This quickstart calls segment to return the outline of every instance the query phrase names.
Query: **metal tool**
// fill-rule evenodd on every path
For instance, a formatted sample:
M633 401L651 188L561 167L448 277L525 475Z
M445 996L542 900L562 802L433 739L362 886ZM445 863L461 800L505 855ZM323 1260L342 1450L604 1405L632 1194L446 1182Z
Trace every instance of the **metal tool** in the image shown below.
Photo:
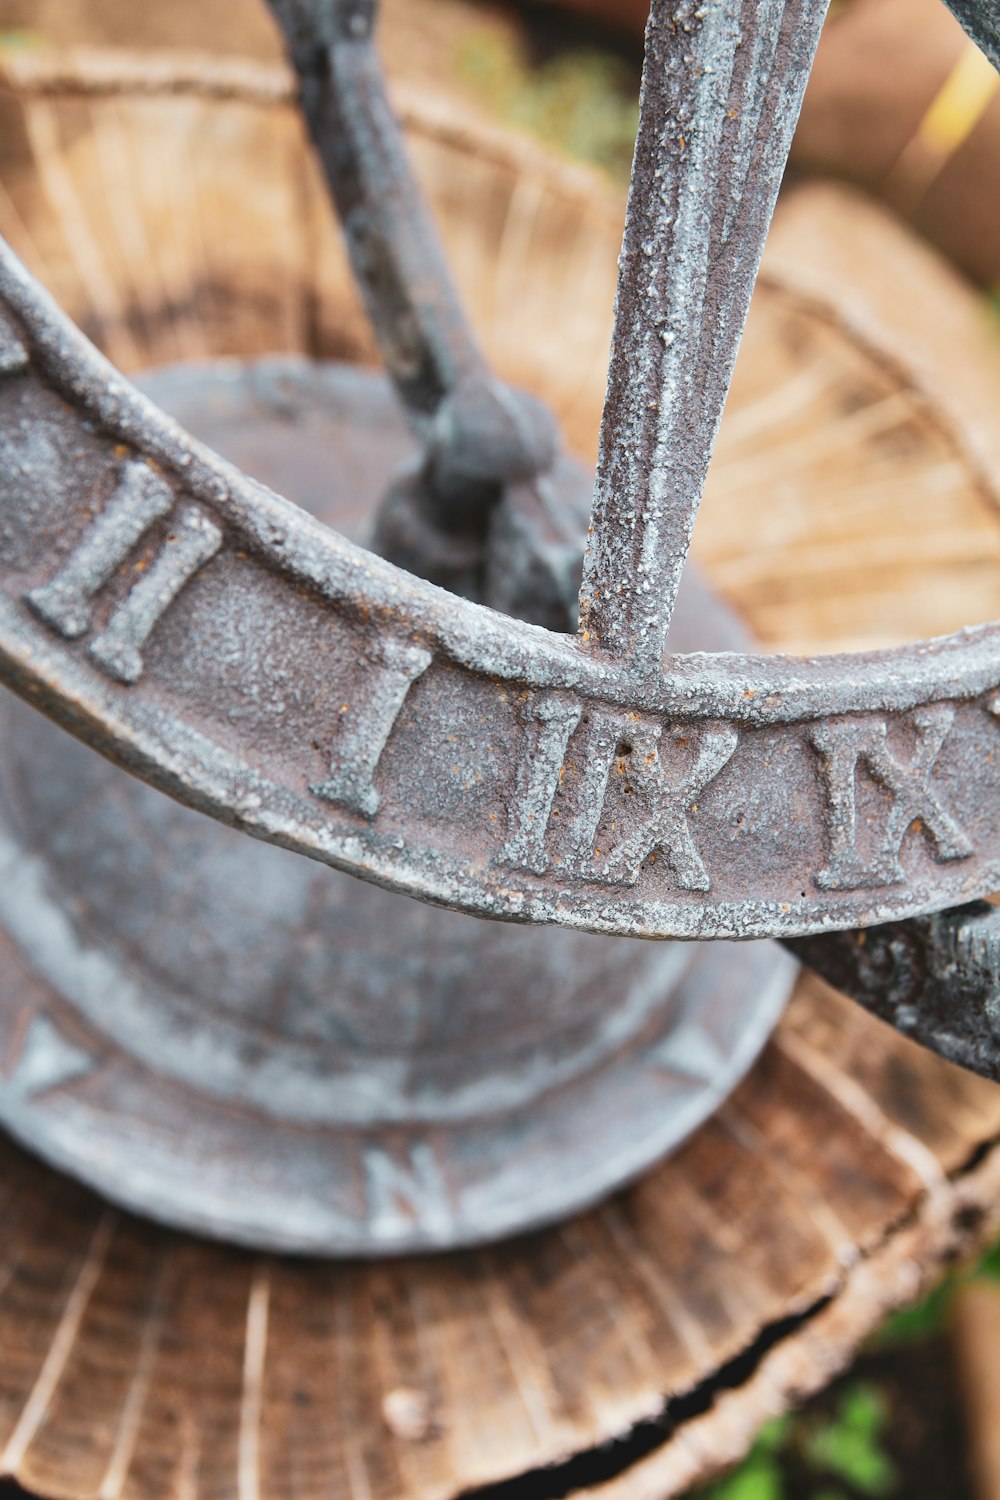
M840 931L887 923L937 954L945 927L918 918L1000 886L1000 624L898 651L808 660L747 655L733 622L696 588L668 639L688 545L766 233L823 16L825 0L726 0L652 5L596 490L584 557L586 477L562 455L548 413L492 377L465 324L400 146L373 52L374 0L271 0L302 83L302 99L392 382L410 423L408 435L379 379L281 362L132 387L68 323L5 247L0 249L0 677L23 698L148 785L126 778L10 701L0 720L0 950L7 975L0 1042L12 1059L0 1095L0 1118L51 1157L147 1212L258 1243L359 1252L470 1242L563 1214L633 1175L703 1119L749 1063L775 1018L790 978L773 948L637 944L627 939L788 938L821 971L865 935ZM165 407L239 458L240 433L268 425L289 451L288 489L306 499L292 427L319 413L330 475L314 516L269 491L185 432ZM891 1016L917 1037L987 1072L998 1066L978 1010L943 1023L912 985ZM491 926L397 899L291 858L287 850L452 912L542 927ZM988 51L996 36L988 5L959 16ZM274 847L248 846L149 789ZM835 972L875 1009L871 983L842 965Z

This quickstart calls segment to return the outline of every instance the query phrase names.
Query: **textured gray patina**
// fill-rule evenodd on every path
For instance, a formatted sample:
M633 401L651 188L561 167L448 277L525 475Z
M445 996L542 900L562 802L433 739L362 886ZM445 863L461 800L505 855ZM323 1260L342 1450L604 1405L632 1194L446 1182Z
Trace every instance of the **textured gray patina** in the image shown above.
M995 626L905 652L819 662L661 656L665 629L823 5L653 5L595 514L584 577L582 638L575 642L496 619L348 546L191 443L98 359L4 250L0 290L10 315L4 339L5 588L2 624L7 679L98 745L174 794L243 828L409 892L486 914L661 936L768 935L875 921L986 893L999 882L1000 819L990 792L1000 670ZM306 81L304 97L397 380L416 416L434 424L467 370L481 378L415 207L398 199L410 189L371 63L371 6L288 4L276 6ZM285 666L300 665L302 713L276 722L231 708L264 699L250 671L213 681L213 621L199 602L209 590L222 610L237 587L252 631L278 601L297 618L283 640ZM154 489L173 524L153 566L163 586L123 602L103 632L76 650L84 615L59 613L62 594L91 601L160 522L146 512L135 465L145 461L163 474ZM473 722L505 747L478 755L474 792L429 748L455 732L471 747ZM440 470L465 469L457 460L429 465L425 489L442 521ZM414 801L401 782L412 753L421 759L421 793ZM868 850L856 803L867 793L878 829ZM115 653L120 633L130 633L127 672ZM137 640L161 644L142 671ZM203 540L176 555L185 527ZM389 661L421 661L401 678ZM243 666L268 670L261 648ZM346 121L361 138L340 140Z
M6 680L91 743L173 795L236 826L397 889L480 914L660 937L773 936L877 922L982 896L1000 885L1000 800L994 796L1000 628L990 625L907 650L820 660L689 655L665 657L662 676L637 675L603 652L449 595L342 540L190 440L91 351L4 251L0 287L33 365L0 384L4 590L0 605L0 648ZM43 604L87 574L91 584L117 559L123 533L115 528L143 461L169 484L175 508L143 530L134 558L91 595L95 628L80 634L39 618ZM136 567L169 568L168 583L142 613L143 671L130 683L105 659L104 638L137 613L129 595ZM175 595L178 568L167 564L188 516L221 545ZM427 661L405 685L389 658ZM236 658L226 644L238 617L247 649ZM291 684L279 701L267 685L276 673ZM348 779L344 747L358 762Z
M226 828L145 787L7 693L0 704L0 1120L34 1148L120 1201L176 1223L267 1246L342 1253L398 1251L492 1237L573 1211L658 1159L711 1112L748 1067L782 1008L795 968L773 945L647 943L556 928L487 922L395 895ZM266 474L326 524L362 539L391 475L415 450L384 379L364 371L279 359L175 368L143 378L152 396L239 463L266 462ZM744 644L740 628L688 574L674 615L673 643L725 650ZM340 796L368 802L371 786L360 759L331 758ZM218 649L221 672L249 649L244 616L235 614ZM398 692L425 658L407 645L381 678ZM297 676L271 673L265 688L274 714L285 713ZM590 477L568 465L561 484L587 494Z
M378 557L219 459L110 368L0 246L0 676L23 697L144 781L225 824L393 890L475 915L653 938L802 937L801 954L871 1004L883 964L864 965L865 938L832 930L892 923L892 939L868 952L922 954L924 979L890 977L879 1004L902 1027L980 1069L992 1069L992 949L956 938L953 918L902 920L990 893L1000 884L1000 624L898 651L811 660L670 649L668 627L761 251L825 7L823 0L653 1L593 516L585 559L580 559L578 481L539 405L492 378L464 324L403 156L372 53L373 3L273 0L303 83L303 101L392 377L419 446L392 482L371 529ZM609 984L608 1021L558 1054L536 1090L527 1061L512 1063L502 1098L455 1072L422 1095L407 1074L405 1120L391 1089L344 1078L336 1202L322 1137L293 1159L268 1151L247 1124L239 1141L224 1102L250 1098L294 1132L328 1120L333 1095L308 1081L309 1053L290 1032L212 1050L228 1019L192 1026L186 994L159 1007L160 1032L132 1022L163 976L164 956L129 929L127 888L90 927L77 902L50 900L64 853L31 828L37 787L57 795L77 778L42 746L20 762L3 810L3 922L44 983L89 1022L102 1019L130 1057L200 1077L209 1108L199 1178L169 1185L180 1158L154 1127L132 1166L130 1201L253 1240L351 1250L451 1243L509 1229L568 1208L635 1171L712 1106L761 1042L762 1024L713 1042L710 1026L644 1011L652 982L633 958ZM29 1104L48 1088L92 1086L92 1042L57 1029L43 1009L27 1027L0 1102L6 1119L31 1135ZM48 1150L113 1191L121 1157L92 1121L140 1087L126 1068L97 1084L86 1134L71 1104L49 1116ZM634 1055L632 1073L603 1079L599 1118L626 1121L625 1137L577 1142L574 1181L558 1187L575 1118L566 1096L610 1044ZM113 921L148 987L128 990L128 965L103 972L92 936ZM666 1108L662 1077L673 1079L670 1130L627 1139L629 1112ZM273 940L289 950L325 926L310 896ZM935 1005L964 963L970 1013L950 1029ZM331 1008L331 1026L381 1002L360 986ZM234 1149L243 1170L271 1176L260 1200L233 1188ZM996 32L989 5L962 15L987 49ZM157 825L153 802L128 812L126 828ZM502 1130L473 1130L493 1110L511 1114ZM177 1122L179 1106L157 1096L148 1110ZM436 1134L387 1136L401 1120ZM579 634L569 635L580 571ZM442 1157L439 1142L456 1120L461 1128ZM113 839L122 874L131 844Z
M662 937L783 935L886 920L983 895L1000 884L1000 802L992 795L1000 657L996 625L901 651L822 661L662 655L662 641L791 131L825 6L816 0L762 4L653 5L595 512L583 583L583 630L576 641L492 615L347 544L190 441L98 358L4 250L0 278L5 309L3 408L4 596L0 624L6 680L96 745L176 796L241 828L409 893L482 914ZM441 415L469 370L474 388L485 379L448 297L410 192L371 63L370 6L288 4L276 6L306 80L304 97L372 304L390 286L379 328L416 423L435 434L414 491L435 526L450 529L441 473L468 475L468 463L449 448ZM517 424L496 436L486 525L511 503L503 469L512 447L524 473L548 451ZM91 639L44 606L77 580L112 616ZM152 464L173 499L170 519L145 522L134 466ZM127 538L136 535L163 586L128 601ZM253 646L217 673L220 623L238 609ZM280 716L267 712L266 675L278 669L295 677L294 700ZM479 408L472 428L493 431L510 407L500 398ZM331 151L347 116L330 101L347 96L356 139ZM438 747L458 742L467 753L457 771ZM127 673L113 643L130 631ZM184 549L185 527L201 544Z

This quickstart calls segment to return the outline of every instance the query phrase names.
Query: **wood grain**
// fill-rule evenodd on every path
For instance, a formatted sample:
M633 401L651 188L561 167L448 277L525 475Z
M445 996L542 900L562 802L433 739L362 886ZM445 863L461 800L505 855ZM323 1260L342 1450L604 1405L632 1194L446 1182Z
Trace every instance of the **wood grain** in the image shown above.
M715 1118L671 1160L591 1214L544 1233L469 1254L367 1265L256 1258L129 1219L0 1141L0 1468L37 1494L76 1500L327 1500L442 1500L508 1481L507 1496L579 1493L625 1500L674 1495L745 1451L759 1423L830 1379L879 1319L1000 1228L1000 1090L923 1053L815 981L805 981L760 1063ZM884 213L838 188L806 186L780 206L694 544L702 564L772 649L821 649L915 638L1000 612L1000 456L995 439L1000 359L968 289ZM114 58L52 62L47 79L8 63L3 107L22 120L0 148L0 228L89 329L136 366L213 350L249 354L271 346L372 357L281 73L208 80L188 61L138 98L135 69ZM484 342L504 374L544 393L577 451L593 454L603 389L622 202L589 175L405 91L400 95L414 148ZM142 234L166 239L148 264L138 252ZM79 264L81 215L91 248ZM0 974L0 999L22 981Z
M676 1157L606 1205L558 1229L474 1253L370 1266L259 1258L188 1239L113 1212L6 1143L0 1144L4 1285L0 1291L0 1439L5 1469L38 1494L72 1497L284 1496L326 1493L373 1498L447 1496L556 1464L543 1492L555 1494L574 1457L657 1421L655 1446L611 1479L609 1493L671 1495L745 1447L757 1423L832 1376L874 1322L1000 1225L1000 1094L900 1040L817 983L805 983L762 1062L719 1114ZM402 1391L421 1415L416 1425L391 1420Z

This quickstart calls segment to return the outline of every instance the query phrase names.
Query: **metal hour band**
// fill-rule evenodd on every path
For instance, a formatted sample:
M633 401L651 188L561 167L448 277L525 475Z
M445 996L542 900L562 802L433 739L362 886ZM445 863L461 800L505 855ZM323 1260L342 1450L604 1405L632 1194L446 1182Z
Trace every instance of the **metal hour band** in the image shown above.
M575 638L503 617L348 543L201 448L143 398L86 343L4 247L0 260L0 678L71 730L173 796L244 830L396 889L474 913L664 938L783 936L883 923L969 901L1000 887L1000 624L896 651L819 660L664 654L665 636L764 240L825 8L821 0L653 3L593 518ZM475 531L502 491L552 462L552 435L529 403L493 383L449 302L373 73L370 5L274 3L304 82L304 100L364 284L394 287L390 366L428 455L410 498L443 534ZM368 89L367 132L331 144L347 89ZM989 6L956 7L987 50L997 42Z

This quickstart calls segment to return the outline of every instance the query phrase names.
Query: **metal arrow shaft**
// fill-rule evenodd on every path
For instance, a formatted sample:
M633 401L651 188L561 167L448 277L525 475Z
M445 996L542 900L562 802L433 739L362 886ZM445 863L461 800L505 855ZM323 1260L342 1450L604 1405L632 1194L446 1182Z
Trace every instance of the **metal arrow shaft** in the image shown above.
M581 594L581 624L590 644L622 658L640 675L658 673L669 623L765 239L827 3L821 0L653 0L647 33L641 112L623 246L591 532Z

